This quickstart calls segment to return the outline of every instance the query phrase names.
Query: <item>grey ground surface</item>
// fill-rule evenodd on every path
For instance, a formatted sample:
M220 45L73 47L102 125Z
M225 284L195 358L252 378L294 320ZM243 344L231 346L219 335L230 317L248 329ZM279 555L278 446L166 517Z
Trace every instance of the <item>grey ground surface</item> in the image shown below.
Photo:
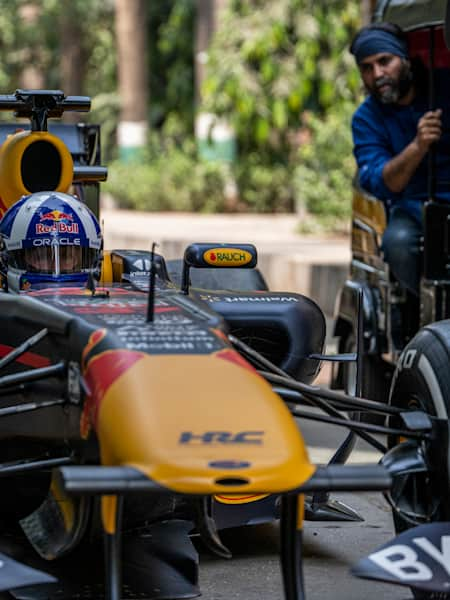
M381 494L366 493L362 494L341 494L335 496L357 510L365 519L363 523L306 522L304 532L304 569L307 600L406 600L412 596L408 589L354 578L349 574L349 568L361 558L367 555L394 536L391 514L387 504ZM273 524L238 529L222 532L222 539L233 552L233 558L229 561L212 558L206 552L201 552L200 578L203 600L283 600L282 586L278 558L278 526ZM308 422L301 424L302 431L309 448L312 459L324 462L336 447L343 435L340 429ZM352 460L359 462L376 462L380 455L363 444L358 444Z

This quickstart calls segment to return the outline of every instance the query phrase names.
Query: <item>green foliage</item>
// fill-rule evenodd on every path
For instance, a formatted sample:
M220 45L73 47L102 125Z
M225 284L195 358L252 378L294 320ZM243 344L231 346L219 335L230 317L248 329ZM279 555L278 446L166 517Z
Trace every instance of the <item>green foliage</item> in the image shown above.
M153 135L146 160L136 163L124 163L116 160L109 166L109 177L104 189L113 195L120 207L149 211L172 211L220 212L226 209L225 187L227 179L226 168L220 164L198 161L196 155L194 143L186 141L181 147L166 139L164 144L160 136Z
M290 212L294 209L295 193L292 183L292 169L283 164L275 164L269 165L262 163L258 153L251 153L242 158L234 167L234 172L239 192L239 197L241 210L246 210L250 212Z
M103 0L91 0L87 3L83 0L77 0L79 7L79 16L83 21L83 35L85 47L85 54L87 58L85 86L83 92L93 98L100 94L115 94L117 99L117 83L116 76L117 66L116 45L114 25L114 4Z
M304 217L308 213L317 217L327 226L335 226L339 221L348 220L351 212L352 180L355 170L355 165L352 153L352 144L350 122L352 113L354 108L352 104L344 104L340 109L328 113L327 117L323 119L311 114L308 120L311 136L311 140L300 147L298 155L298 165L293 172L293 186L295 190L298 213ZM308 227L308 223L303 223L304 227Z
M353 176L355 168L352 152L350 121L354 106L348 102L324 116L308 113L302 117L306 124L301 132L302 142L287 163L263 164L258 151L244 155L229 171L227 167L218 163L201 161L197 158L193 141L185 141L181 146L165 132L162 136L154 136L144 164L124 164L117 161L110 166L110 175L106 188L118 201L121 207L143 210L213 211L286 212L297 211L301 217L301 226L304 231L314 228L342 228L343 222L347 223L350 215ZM238 196L230 199L224 190L233 182L237 184Z
M263 161L286 160L291 146L291 132L299 128L302 111L308 108L323 113L343 102L354 100L359 90L359 79L351 57L347 51L349 40L359 25L359 8L356 0L276 0L233 0L215 39L208 64L208 77L204 87L205 109L225 117L234 125L242 153L258 151Z
M2 93L9 93L22 86L20 78L25 65L35 67L44 77L44 86L50 89L61 89L60 64L62 33L62 18L65 17L72 24L84 57L84 82L83 89L77 90L78 94L91 96L93 109L91 113L83 117L88 121L102 124L103 154L106 160L111 158L115 144L115 133L119 111L118 97L116 91L116 57L114 27L114 3L101 0L23 0L0 0L0 89ZM38 8L37 20L35 24L28 23L21 12L24 6L34 6ZM7 113L6 118L10 119L11 115Z
M351 38L360 25L359 1L351 0L232 0L223 19L209 55L208 76L203 89L206 110L226 119L235 128L239 149L239 160L235 170L241 199L251 210L266 211L294 210L295 205L330 224L348 216L353 170L349 118L359 99L360 78L348 49Z
M148 33L150 72L149 77L150 95L149 118L150 128L154 130L164 130L165 134L172 139L183 140L193 133L194 109L193 40L194 36L195 0L153 0L147 4L148 18ZM85 34L92 42L89 57L86 86L87 93L93 97L92 105L93 109L88 117L89 121L102 124L102 147L105 160L110 160L116 156L116 130L120 109L120 99L117 94L116 85L116 57L114 36L113 3L106 3L102 0L95 0L93 4L98 5L93 19L84 18L90 23ZM87 5L85 0L77 0L80 7L86 12ZM102 15L100 10L107 11L107 5L110 12Z
M92 99L90 112L87 116L87 120L91 123L97 124L101 124L101 140L102 160L104 163L114 159L117 153L116 140L117 122L118 124L120 109L120 98L116 91L112 93L98 93Z
M10 92L19 87L19 78L23 68L25 56L25 45L17 42L22 39L27 35L31 36L32 32L28 31L23 22L18 16L18 9L20 4L6 0L0 0L0 88L6 93Z
M194 44L195 0L154 0L148 3L149 19L150 81L150 93L151 97L150 112L150 123L152 127L160 128L168 119L173 124L177 121L177 129L181 135L192 135L194 124Z
M302 209L330 223L348 216L350 183L353 172L349 120L360 89L359 75L347 50L350 39L359 24L359 0L229 0L227 14L218 20L219 29L209 53L208 74L203 91L204 103L201 108L222 117L235 128L239 152L238 160L231 168L197 159L193 135L194 113L194 30L197 0L152 0L148 5L149 22L150 84L149 120L153 135L144 165L112 163L108 188L124 206L150 210L243 210L263 212ZM92 96L92 111L87 120L102 124L102 152L106 161L115 157L115 133L120 107L116 89L116 56L114 26L114 2L96 0L0 0L0 91L7 93L19 87L24 65L33 65L46 75L45 86L56 89L60 87L59 62L61 47L61 19L70 13L85 57L84 88L78 93ZM22 6L36 5L41 9L37 24L31 25L20 17ZM239 193L229 194L235 185Z
M86 89L79 92L94 96L95 94L114 90L116 64L115 60L113 20L114 16L113 3L102 0L72 0L68 1L54 0L0 0L0 88L4 94L20 87L20 77L25 65L34 65L44 76L44 85L50 89L60 88L59 71L59 58L61 35L61 17L64 11L70 10L74 25L79 34L79 42L83 47L86 58ZM39 12L36 23L29 23L23 17L21 12L25 6L36 6Z

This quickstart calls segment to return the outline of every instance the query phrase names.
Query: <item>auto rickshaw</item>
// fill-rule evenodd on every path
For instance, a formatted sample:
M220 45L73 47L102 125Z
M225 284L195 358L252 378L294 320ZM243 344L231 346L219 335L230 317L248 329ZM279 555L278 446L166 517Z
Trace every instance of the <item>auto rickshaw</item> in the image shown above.
M338 298L336 308L335 335L339 338L339 352L352 352L356 350L358 335L357 329L358 295L362 296L361 325L361 391L363 396L395 406L423 409L447 422L450 406L450 204L440 202L435 193L437 181L434 165L434 154L432 149L428 157L428 200L424 205L423 266L419 301L403 289L395 279L383 259L381 240L387 221L385 207L381 201L365 192L355 178L351 240L352 256L349 275ZM418 61L427 74L427 89L430 110L434 109L435 93L438 86L450 91L449 11L450 3L446 0L380 0L375 7L373 20L397 23L407 34L411 61ZM447 500L450 482L445 474L447 460L436 447L431 453L432 472L411 474L396 482L390 496L397 532L428 522L450 520L450 506ZM350 392L355 388L355 364L349 362L336 365L333 371L332 388L343 387ZM391 446L399 439L390 439Z

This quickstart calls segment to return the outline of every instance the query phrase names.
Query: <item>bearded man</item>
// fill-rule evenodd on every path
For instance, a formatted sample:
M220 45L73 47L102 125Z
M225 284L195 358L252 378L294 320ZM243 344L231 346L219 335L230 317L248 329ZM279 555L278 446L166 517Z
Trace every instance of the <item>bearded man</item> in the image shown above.
M437 110L428 110L428 95L424 78L420 76L420 70L414 69L409 58L406 37L401 28L389 23L378 23L363 28L355 37L350 49L356 60L368 96L354 114L352 124L354 151L359 171L359 181L362 188L385 202L389 223L383 236L383 253L391 271L402 286L414 296L418 297L421 268L419 248L422 233L422 205L428 198L428 172L426 156L432 145L436 146L436 199L450 201L450 143L448 113L442 111L446 95L438 82L436 93Z

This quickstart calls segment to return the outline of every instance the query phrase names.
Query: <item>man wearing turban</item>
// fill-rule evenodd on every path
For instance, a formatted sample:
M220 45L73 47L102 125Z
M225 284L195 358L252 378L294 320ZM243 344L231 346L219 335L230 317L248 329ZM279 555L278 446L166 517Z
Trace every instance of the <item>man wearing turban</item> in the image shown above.
M352 124L355 157L358 165L360 186L385 202L388 215L388 225L383 236L383 252L392 272L403 287L414 297L418 297L421 268L419 249L420 238L423 234L422 221L422 207L428 196L426 155L432 145L436 144L436 197L450 202L450 187L443 180L450 180L450 136L444 132L443 121L449 116L441 111L445 95L437 90L436 95L438 109L429 111L426 85L420 80L409 59L406 37L400 28L390 23L377 23L364 28L357 34L350 49L358 65L368 96L354 114Z

